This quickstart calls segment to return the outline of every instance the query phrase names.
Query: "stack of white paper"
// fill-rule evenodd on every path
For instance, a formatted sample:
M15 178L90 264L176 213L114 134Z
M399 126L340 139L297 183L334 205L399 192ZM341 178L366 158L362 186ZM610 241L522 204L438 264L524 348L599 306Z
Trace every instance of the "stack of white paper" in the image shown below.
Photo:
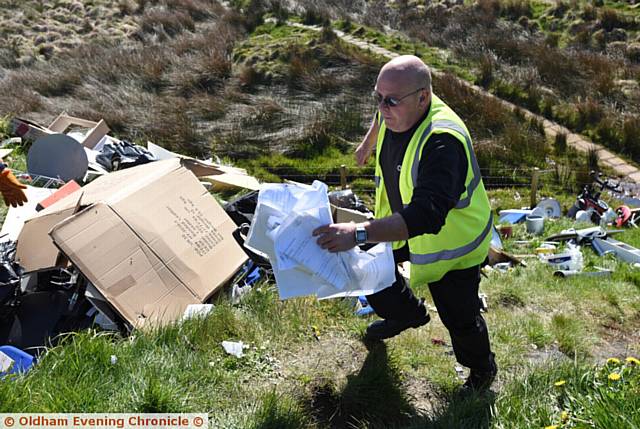
M317 237L312 237L312 231L318 227L332 223L330 207L327 195L327 185L316 180L312 185L294 184L263 184L260 190L257 206L245 246L268 257L272 265L281 299L309 295L317 295L320 299L371 294L390 286L395 280L394 261L390 243L382 243L365 252L357 248L344 252L331 253L316 244Z

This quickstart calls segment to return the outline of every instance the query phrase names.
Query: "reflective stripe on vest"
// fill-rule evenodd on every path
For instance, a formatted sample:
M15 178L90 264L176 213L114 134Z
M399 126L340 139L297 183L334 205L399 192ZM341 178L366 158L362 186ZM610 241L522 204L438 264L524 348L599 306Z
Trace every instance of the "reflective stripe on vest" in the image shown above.
M477 237L471 242L465 245L455 249L449 249L427 254L420 254L410 253L410 262L414 264L421 265L432 263L443 260L449 260L461 257L475 250L484 240L492 229L493 219L493 215L490 214L489 219L485 227L478 237Z
M466 131L459 125L452 121L444 120L440 120L431 123L422 134L420 142L416 147L416 151L411 168L411 175L414 188L417 186L417 179L420 160L419 154L423 147L423 142L429 135L434 128L439 128L451 130L459 133L464 137L469 155L473 173L473 176L466 189L467 196L459 200L455 207L459 209L469 206L474 191L480 182L481 178L480 169L474 152L472 146L471 140Z

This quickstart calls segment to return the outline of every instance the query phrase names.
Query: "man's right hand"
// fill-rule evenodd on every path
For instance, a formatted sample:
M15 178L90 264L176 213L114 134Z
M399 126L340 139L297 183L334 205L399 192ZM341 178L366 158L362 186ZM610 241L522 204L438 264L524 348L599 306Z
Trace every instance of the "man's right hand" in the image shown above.
M21 206L28 200L23 190L27 188L27 186L19 182L13 173L7 168L6 168L0 172L0 191L6 205L14 207Z

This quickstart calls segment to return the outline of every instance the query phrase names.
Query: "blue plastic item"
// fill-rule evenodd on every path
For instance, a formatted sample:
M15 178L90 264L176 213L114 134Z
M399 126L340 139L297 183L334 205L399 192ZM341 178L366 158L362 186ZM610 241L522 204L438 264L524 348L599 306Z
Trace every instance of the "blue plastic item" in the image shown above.
M506 213L501 215L500 214L499 222L502 223L507 223L516 224L520 222L524 221L525 217L526 217L526 213Z
M4 376L8 374L21 373L26 373L31 367L35 363L35 358L29 354L13 346L6 345L4 346L0 346L0 352L9 357L14 362L12 366L6 371L0 373L0 377Z
M369 305L367 300L365 296L359 296L358 298L360 305L358 309L356 310L355 314L359 316L364 316L370 314L374 312L373 308Z

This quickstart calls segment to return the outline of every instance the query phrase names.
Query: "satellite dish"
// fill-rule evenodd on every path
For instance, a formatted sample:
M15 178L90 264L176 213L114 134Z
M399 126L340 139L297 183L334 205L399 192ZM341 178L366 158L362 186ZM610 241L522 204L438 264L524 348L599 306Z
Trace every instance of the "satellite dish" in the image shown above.
M30 175L35 176L43 176L51 178L57 178L66 182L70 180L82 180L87 173L88 165L88 159L83 146L74 139L64 134L51 134L37 139L30 149L27 155L27 169Z

